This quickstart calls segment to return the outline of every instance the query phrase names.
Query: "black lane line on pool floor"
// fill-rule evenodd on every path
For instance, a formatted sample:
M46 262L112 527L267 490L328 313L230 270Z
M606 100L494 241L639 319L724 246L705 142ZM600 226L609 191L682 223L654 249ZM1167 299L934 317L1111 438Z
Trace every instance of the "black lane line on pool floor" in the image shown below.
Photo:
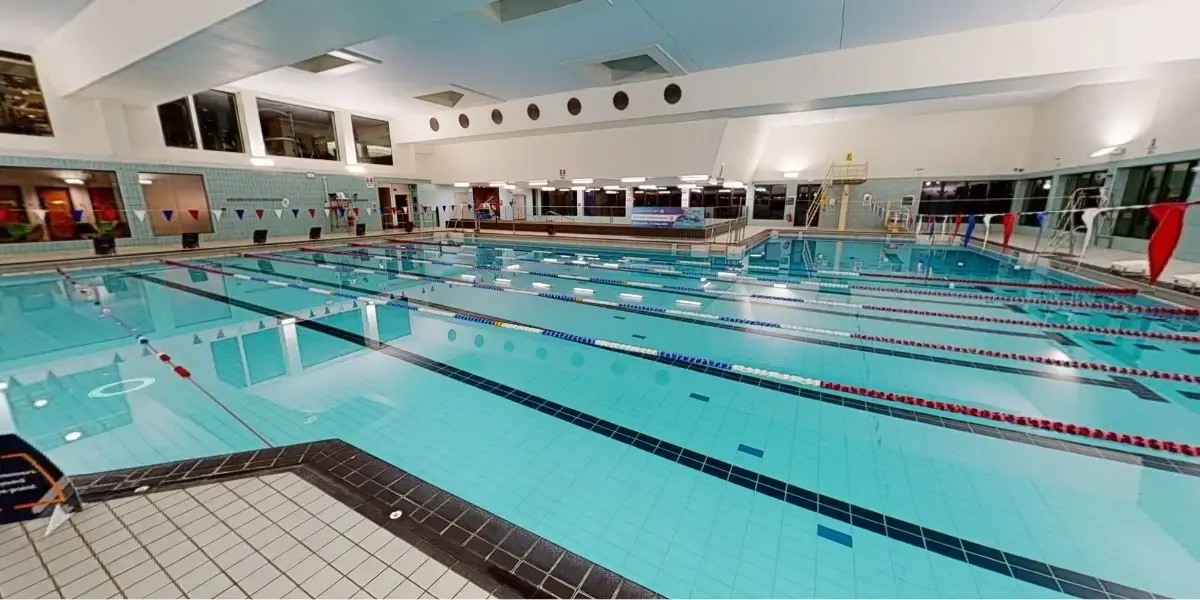
M1148 468L1187 476L1200 477L1200 464L1125 450L1090 444L942 416L876 402L856 399L826 391L808 388L750 375L706 367L685 361L650 356L640 353L596 346L590 347L692 371L854 410L870 412L884 416L1003 440ZM335 285L342 289L366 295L380 295L384 292L295 275L279 274L244 266L212 262L216 266L300 281L326 287ZM532 324L510 320L434 302L405 297L410 304L463 314L491 321L498 321L537 328ZM710 397L693 393L690 398L707 402Z
M298 326L331 336L389 356L571 424L708 475L758 493L927 551L1048 589L1080 597L1150 597L1150 593L977 543L927 528L763 475L687 449L494 381L385 343L266 307L142 274L130 274L131 277L270 317L296 318Z
M602 309L643 315L658 319L671 320L689 324L811 344L886 356L1016 375L1130 391L1127 387L1115 381L1004 365L992 364L953 358L946 358L900 350L892 350L874 346L816 338L766 329L755 329L722 321L715 321L613 306L590 304L581 304ZM445 282L451 279L443 276L405 271L388 266L382 269L375 267L370 268L396 274L419 275ZM337 262L325 262L330 266L352 269L363 267ZM1133 394L1141 400L1148 399Z
M850 313L793 304L776 304L758 299L741 297L731 298L714 295L670 289L664 289L616 283L591 281L597 283L642 291L655 291L709 300L745 302L758 305L810 313L927 327L942 328L951 330L1036 339L1048 339L1046 334L997 329L910 319L866 313ZM297 252L305 254L330 254L346 256L348 251L363 259L410 260L387 255L381 255L358 252L362 247L354 246L356 250L332 252L319 252L299 250L291 250L287 252ZM459 266L484 270L482 267L465 265ZM522 271L518 274L531 275L531 271ZM787 302L787 298L780 298L779 302ZM281 253L260 253L268 255ZM387 248L374 248L382 251ZM333 265L339 263L327 263Z

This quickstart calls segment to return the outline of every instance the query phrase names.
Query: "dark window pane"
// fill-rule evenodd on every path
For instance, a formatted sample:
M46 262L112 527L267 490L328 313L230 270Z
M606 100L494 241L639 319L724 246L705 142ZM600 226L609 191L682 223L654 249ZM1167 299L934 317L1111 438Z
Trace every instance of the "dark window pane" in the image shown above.
M94 239L101 236L129 237L130 233L115 173L106 171L72 170L65 172L60 170L12 167L1 167L0 172L0 208L6 209L0 219L0 243L44 242Z
M1198 162L1192 161L1135 168L1130 170L1120 202L1120 206L1130 206L1152 204L1163 202L1178 202L1188 200ZM1149 239L1154 231L1156 224L1147 209L1118 210L1112 213L1114 221L1112 230L1113 236L1143 239Z
M241 153L243 149L236 99L233 94L214 90L194 94L193 99L197 113L202 147L206 150Z
M32 60L31 56L0 51L0 133L41 136L54 136L44 98Z
M352 115L351 120L359 163L383 165L393 165L389 125L387 121L367 118Z
M1038 212L1046 210L1051 184L1051 178L1030 179L1027 188L1023 208L1018 212ZM1019 217L1018 225L1029 226L1038 226L1036 214L1024 214ZM1048 214L1047 219L1051 219Z
M190 108L186 97L159 105L157 109L164 140L166 146L170 147L195 149L197 146Z
M277 102L259 98L258 109L267 155L324 160L338 160L338 154L333 112Z

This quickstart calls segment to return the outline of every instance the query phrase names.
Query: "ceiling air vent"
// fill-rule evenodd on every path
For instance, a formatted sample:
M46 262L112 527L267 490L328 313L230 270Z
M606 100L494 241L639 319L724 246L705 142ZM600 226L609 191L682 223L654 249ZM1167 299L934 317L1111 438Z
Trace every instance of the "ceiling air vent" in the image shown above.
M340 75L364 69L370 66L380 64L380 60L349 50L342 49L331 51L327 53L292 64L291 67L316 74L327 75Z
M454 107L464 98L465 94L452 90L445 90L447 91L438 92L415 97L416 99L450 108Z
M501 23L507 23L581 2L583 0L496 0L477 9L482 13Z
M607 85L637 82L686 74L685 70L658 45L636 48L621 52L565 63L565 66L573 66L583 72L594 85Z

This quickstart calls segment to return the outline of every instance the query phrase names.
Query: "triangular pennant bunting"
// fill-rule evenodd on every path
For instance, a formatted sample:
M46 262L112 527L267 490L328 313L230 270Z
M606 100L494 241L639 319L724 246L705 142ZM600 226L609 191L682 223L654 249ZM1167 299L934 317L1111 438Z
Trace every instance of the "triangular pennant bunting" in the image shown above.
M200 211L197 209L188 209L189 216L190 215L193 219L194 220L198 220L200 215Z
M283 210L281 209L274 209L274 213L277 218L277 219L282 218ZM261 211L260 211L259 217L262 218Z
M327 218L330 214L330 209L326 208L322 210Z
M255 209L255 213L258 219L262 219L264 214L264 210L262 209Z
M360 213L360 209L357 207L355 207L352 209L355 216L358 216Z
M299 212L300 214L300 209L296 208L292 208L291 211L294 217L294 218L298 218Z
M309 208L308 211L310 218L315 218L316 210L315 208Z
M244 219L244 215L245 213L244 209L235 209L235 213L237 216L239 220L240 220Z
M265 325L264 322L260 320L257 324L257 329L260 330L265 329Z
M124 359L118 354L114 354L114 358L113 359L112 364L119 364L124 362Z
M199 336L198 335L194 335L192 343L195 345L202 344L203 342Z
M223 339L226 337L223 331L224 330L219 329L216 338L214 338L218 340Z
M219 221L225 209L212 209L210 212L215 220Z
M82 210L75 209L71 211L72 219L77 223L81 222L84 214Z
M46 213L46 210L42 209L34 209L33 211L38 220L44 222ZM145 211L134 211L136 212L140 212L139 220L144 220L145 215Z
M173 210L162 210L164 218L169 222L170 220L171 222L174 212Z

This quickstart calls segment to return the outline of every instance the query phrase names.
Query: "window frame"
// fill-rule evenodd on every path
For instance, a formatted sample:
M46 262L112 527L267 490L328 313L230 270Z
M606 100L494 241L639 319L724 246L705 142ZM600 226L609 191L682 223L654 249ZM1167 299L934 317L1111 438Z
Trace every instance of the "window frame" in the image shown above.
M316 160L328 162L343 162L345 149L341 148L341 141L338 136L337 111L313 106L308 106L257 95L255 99L255 109L259 119L259 129L263 136L264 151L267 157L288 158L307 160ZM313 111L319 111L328 114L331 128L331 136L334 146L331 158L321 158L314 156L309 157L284 154L276 154L271 152L271 148L267 141L267 136L264 130L265 122L261 116L263 108L261 104L265 101L273 104ZM297 138L297 147L299 143Z
M248 146L246 142L247 133L245 123L237 93L216 89L209 89L196 93L213 92L228 96L233 100L232 106L238 134L238 144L241 148L236 151L213 149L205 148L202 131L200 124L200 116L195 103L195 94L190 94L186 97L188 101L197 142L198 149L206 151L230 153L235 154L246 154Z
M394 166L394 146L392 143L390 132L390 121L386 119L381 119L350 113L350 118L351 136L354 144L356 156L358 164L365 164L389 166ZM376 162L370 159L364 160L362 152L363 146L369 146L369 144L360 143L355 121L357 119L381 123L386 127L388 143L388 147L387 162Z

